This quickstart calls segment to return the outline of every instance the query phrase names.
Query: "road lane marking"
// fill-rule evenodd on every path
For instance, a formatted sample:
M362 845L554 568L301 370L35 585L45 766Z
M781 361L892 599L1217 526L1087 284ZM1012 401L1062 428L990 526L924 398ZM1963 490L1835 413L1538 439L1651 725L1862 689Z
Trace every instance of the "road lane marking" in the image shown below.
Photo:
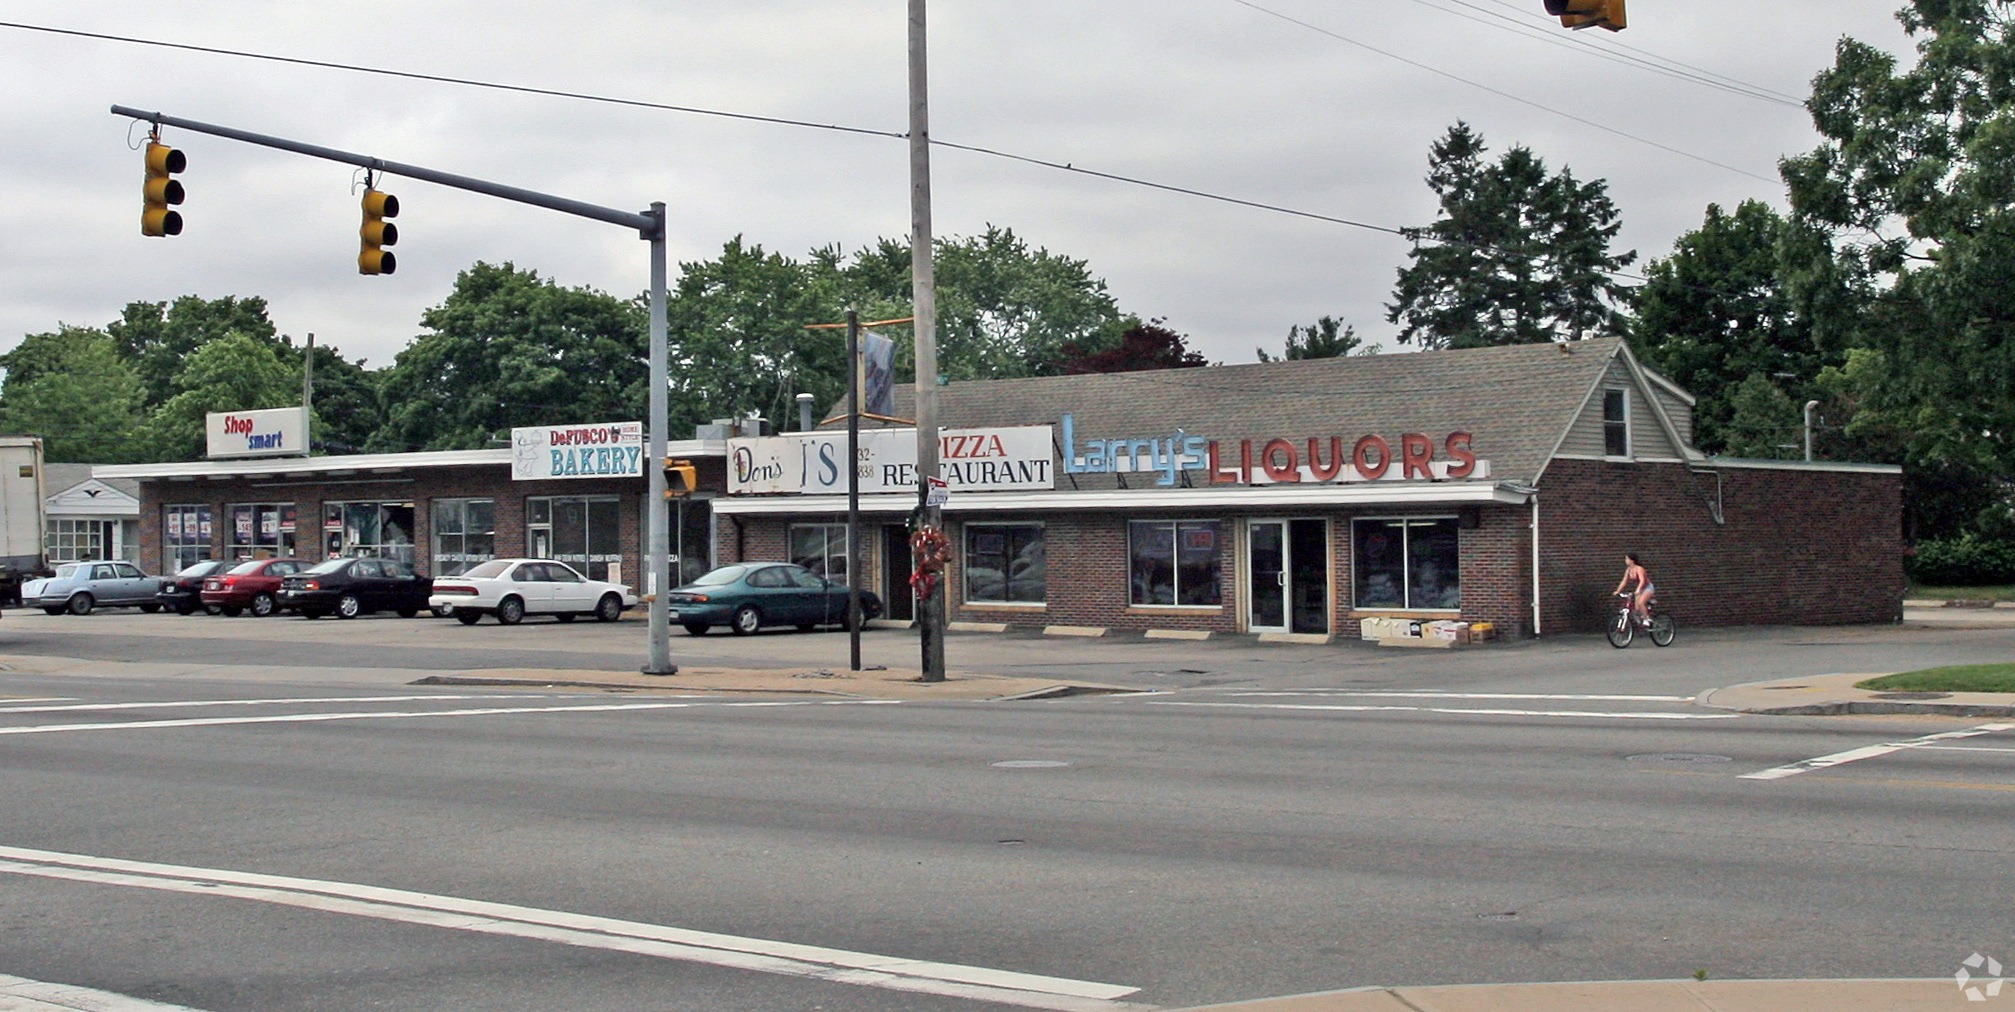
M1815 770L1828 768L1909 749L1926 747L1933 742L1974 737L2015 728L2015 724L1996 723L1962 730L1937 733L1913 739L1851 749L1794 763L1742 775L1740 779L1777 780Z
M187 1006L150 1001L112 992L0 974L0 1012L200 1012Z
M55 706L0 706L0 713L22 713L221 706L241 706L283 704L361 703L374 702L472 700L499 697L463 694L459 695L416 695L308 698L280 697L257 699L166 701L112 703L89 703ZM554 698L553 694L538 694L524 695L512 694L506 698L521 699Z
M2007 748L1983 746L1951 746L1923 745L1916 748L1922 750L1992 753L2015 753L2015 748Z
M1143 705L1158 705L1250 709L1363 712L1416 712L1484 716L1682 720L1705 720L1734 719L1744 715L1728 713L1618 712L1525 710L1389 705L1349 704L1226 703L1164 700L1146 700Z
M446 710L337 712L87 723L0 727L0 735L11 735L113 730L130 730L273 723L303 723L350 720L479 716L567 712L602 712L702 707L874 705L896 703L901 700L858 700L848 699L750 703L667 702L523 707L492 707Z
M1214 690L1237 696L1305 696L1330 697L1465 699L1589 701L1694 702L1695 696L1570 694L1472 693L1429 691L1396 691L1386 692L1351 690L1248 691L1242 690Z
M209 896L218 896L465 931L538 940L836 982L1068 1012L1116 1012L1147 1007L1118 1001L1138 988L971 966L909 959L351 883L153 863L0 846L0 873Z
M0 702L9 703L28 703L74 701L80 697L33 697L11 696L0 696Z

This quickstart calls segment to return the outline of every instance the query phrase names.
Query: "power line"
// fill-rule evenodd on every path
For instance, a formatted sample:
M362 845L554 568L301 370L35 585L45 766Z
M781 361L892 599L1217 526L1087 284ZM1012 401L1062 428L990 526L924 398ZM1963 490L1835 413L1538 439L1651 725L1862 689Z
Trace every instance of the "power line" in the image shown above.
M1626 139L1764 182L1775 183L1779 180L1724 163L1675 147L1627 132L1514 94L1455 74L1349 37L1317 25L1259 5L1248 0L1231 1L1258 12L1437 75Z
M1417 4L1471 21L1591 57L1775 105L1803 109L1803 103L1794 97L1686 65L1618 43L1613 45L1642 55L1634 56L1616 52L1586 39L1582 33L1564 33L1532 25L1528 19L1517 17L1464 0L1446 0L1452 7L1430 0L1412 0Z
M1796 96L1758 85L1679 61L1621 41L1612 39L1608 41L1609 46L1629 51L1650 59L1658 61L1802 106L1804 102ZM1489 0L1499 6L1516 11L1523 15L1529 15L1531 11L1508 0ZM1578 40L1593 48L1596 44L1581 38L1579 32L1569 36ZM1466 0L1451 0L1467 5ZM1545 15L1531 15L1541 17Z

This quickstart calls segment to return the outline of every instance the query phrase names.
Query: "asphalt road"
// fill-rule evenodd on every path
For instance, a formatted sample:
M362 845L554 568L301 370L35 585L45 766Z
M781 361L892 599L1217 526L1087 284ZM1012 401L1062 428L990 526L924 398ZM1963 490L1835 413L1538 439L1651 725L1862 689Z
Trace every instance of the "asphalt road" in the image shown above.
M1170 1006L1357 985L1669 977L1938 977L1974 951L2013 956L2015 730L1988 731L1772 781L1743 775L1851 748L1980 726L1980 720L1723 716L1687 702L1697 689L1755 678L2009 656L2009 631L1844 630L1696 634L1668 652L1573 640L1456 655L1398 656L1373 649L956 640L953 655L996 670L1060 664L1169 691L1034 702L902 703L565 694L283 681L1 674L0 765L0 972L221 1012L349 1009L916 1010ZM179 656L356 665L363 652L446 651L463 667L532 654L621 657L638 624L464 628L443 622L292 623L143 617L86 625L7 614L0 654ZM830 634L701 642L753 665L846 645ZM875 649L908 649L892 632Z

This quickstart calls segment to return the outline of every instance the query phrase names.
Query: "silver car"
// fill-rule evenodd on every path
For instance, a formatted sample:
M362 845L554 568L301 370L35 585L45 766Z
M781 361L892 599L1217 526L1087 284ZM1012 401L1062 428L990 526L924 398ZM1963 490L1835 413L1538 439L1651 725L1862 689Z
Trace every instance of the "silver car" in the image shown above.
M161 580L145 575L135 564L119 561L61 563L53 577L28 581L21 590L23 605L42 608L49 614L87 615L98 606L136 606L146 612L157 612L161 606L156 598Z

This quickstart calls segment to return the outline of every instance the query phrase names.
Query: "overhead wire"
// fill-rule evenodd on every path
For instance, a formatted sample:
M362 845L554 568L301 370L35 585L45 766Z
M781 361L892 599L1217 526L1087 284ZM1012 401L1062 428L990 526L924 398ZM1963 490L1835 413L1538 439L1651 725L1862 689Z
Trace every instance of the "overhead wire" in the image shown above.
M1789 102L1803 105L1802 101L1797 96L1758 85L1659 54L1616 39L1609 39L1606 46L1628 51L1650 59ZM1545 17L1532 13L1530 9L1508 0L1488 0L1496 5L1529 17ZM1595 44L1582 38L1578 32L1568 36L1592 48ZM1449 0L1467 6L1474 6L1467 0Z
M1428 64L1341 34L1321 26L1247 0L1230 0L1236 4L1277 19L1437 75L1610 134L1757 180L1774 184L1778 180L1598 122L1453 73Z

